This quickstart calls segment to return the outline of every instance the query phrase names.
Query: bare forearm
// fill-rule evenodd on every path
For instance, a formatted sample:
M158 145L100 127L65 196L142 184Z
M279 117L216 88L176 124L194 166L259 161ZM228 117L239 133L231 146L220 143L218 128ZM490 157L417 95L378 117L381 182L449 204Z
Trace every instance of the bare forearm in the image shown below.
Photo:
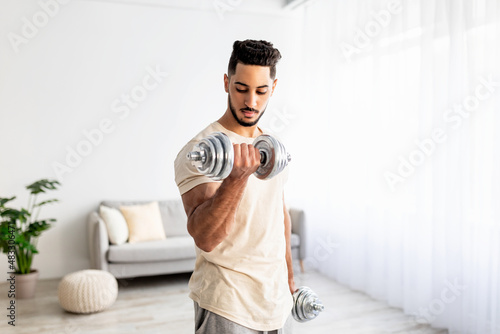
M288 271L288 278L289 280L294 278L293 267L291 251L291 249L289 245L287 246L286 255L286 260Z
M290 291L293 294L295 291L295 286L293 268L292 256L291 247L291 218L285 205L284 207L284 212L285 220L284 218L285 229L286 251L286 260L288 272L288 280Z
M228 179L224 180L216 192L214 196L207 200L196 208L194 212L190 215L188 222L188 230L194 239L197 246L204 251L210 252L228 236L234 224L236 213L244 191L248 179Z
M241 144L233 144L234 159L232 170L229 176L224 180L220 186L215 183L208 183L206 186L200 185L182 196L188 219L188 231L194 239L197 246L206 252L210 252L228 236L234 224L236 214L250 175L256 171L260 164L260 152L253 145Z

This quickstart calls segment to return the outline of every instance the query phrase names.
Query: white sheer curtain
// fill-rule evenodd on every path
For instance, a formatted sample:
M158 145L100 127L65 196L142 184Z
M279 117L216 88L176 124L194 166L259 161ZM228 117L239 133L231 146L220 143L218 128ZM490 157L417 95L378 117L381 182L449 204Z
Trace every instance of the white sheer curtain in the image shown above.
M307 264L347 285L403 309L416 322L449 329L450 333L500 333L500 10L500 0L433 0L372 1L316 0L305 8L304 42L306 46L303 71L298 73L304 93L303 115L295 128L305 135L290 138L296 151L305 152L294 161L294 175L308 175L297 183L313 195L306 204L310 225Z

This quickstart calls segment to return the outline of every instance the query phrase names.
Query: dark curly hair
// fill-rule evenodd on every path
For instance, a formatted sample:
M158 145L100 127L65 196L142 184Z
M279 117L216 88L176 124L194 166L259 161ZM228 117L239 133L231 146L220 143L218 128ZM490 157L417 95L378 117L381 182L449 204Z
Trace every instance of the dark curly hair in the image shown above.
M281 58L281 55L278 49L274 48L272 43L261 40L260 41L254 40L246 40L244 41L235 41L233 45L233 50L229 61L228 70L228 77L235 73L237 63L239 62L248 65L257 65L270 67L270 75L273 80L276 75L276 65Z

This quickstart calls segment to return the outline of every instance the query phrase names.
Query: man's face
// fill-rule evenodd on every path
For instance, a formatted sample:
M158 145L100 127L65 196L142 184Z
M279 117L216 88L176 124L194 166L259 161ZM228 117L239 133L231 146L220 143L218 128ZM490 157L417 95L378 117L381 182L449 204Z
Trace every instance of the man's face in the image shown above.
M266 110L269 99L272 95L278 79L273 81L270 76L270 68L265 66L251 65L246 65L238 63L234 74L229 78L225 74L225 89L228 94L228 100L229 108L236 121L242 126L248 127L256 125Z

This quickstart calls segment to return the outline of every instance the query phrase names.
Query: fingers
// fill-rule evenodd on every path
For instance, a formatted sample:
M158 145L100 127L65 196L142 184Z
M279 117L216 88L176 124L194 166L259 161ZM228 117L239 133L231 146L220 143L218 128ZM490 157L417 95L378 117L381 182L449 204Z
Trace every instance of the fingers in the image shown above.
M251 144L240 144L241 148L241 156L247 167L252 168L257 167L255 170L257 169L260 164L260 154L258 150Z
M254 154L254 158L255 156L256 162L257 160L260 166L261 156L260 151L256 148L252 146L254 145L249 145L253 148Z
M237 161L235 160L241 156L241 146L238 144L233 144L233 149L235 162Z
M247 162L248 160L248 152L249 152L247 144L240 144L241 154L240 158L241 157L243 162Z
M239 164L243 165L247 167L252 167L260 164L260 152L253 145L249 144L233 144L235 161L235 164Z
M242 144L233 144L234 156L234 160L233 169L231 174L236 177L247 177L256 171L260 165L260 154L258 150L253 145L244 143Z

